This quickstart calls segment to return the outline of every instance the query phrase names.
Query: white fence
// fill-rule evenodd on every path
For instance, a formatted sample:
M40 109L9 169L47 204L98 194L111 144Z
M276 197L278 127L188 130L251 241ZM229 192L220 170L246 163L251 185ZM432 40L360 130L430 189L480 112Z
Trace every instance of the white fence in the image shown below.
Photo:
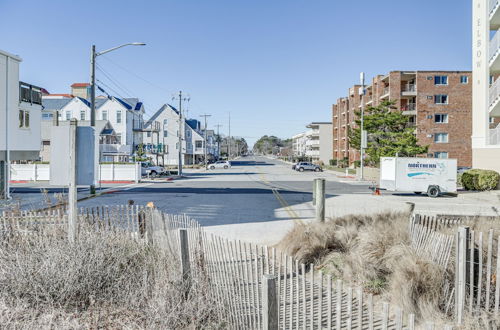
M133 163L129 164L100 164L99 171L97 176L100 181L128 181L139 182L141 178L141 169L139 163ZM11 164L10 179L12 181L50 181L50 164Z

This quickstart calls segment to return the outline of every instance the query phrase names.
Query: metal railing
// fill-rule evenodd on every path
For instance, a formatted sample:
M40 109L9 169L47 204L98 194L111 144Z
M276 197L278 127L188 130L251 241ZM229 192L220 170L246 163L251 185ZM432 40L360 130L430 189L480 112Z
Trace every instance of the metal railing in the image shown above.
M416 85L414 84L406 84L404 85L403 86L403 90L401 91L406 92L415 92L416 90Z
M401 108L402 111L412 111L416 110L416 104L414 103L410 103L406 105L403 105Z
M382 95L385 95L389 93L389 87L385 87L384 86Z
M112 144L100 144L99 147L100 151L104 153L114 153L127 154L131 154L132 152L132 148L130 145Z
M489 9L490 15L493 13L498 6L499 2L499 0L490 0L489 3Z
M500 126L499 124L496 128L492 129L489 130L490 144L491 145L500 145Z
M42 97L41 88L33 85L28 84L23 82L19 82L19 101L22 102L28 102L28 103L41 105L42 103Z
M489 46L489 59L490 61L499 53L500 49L500 30L498 30L490 41Z
M491 85L489 89L489 103L490 107L492 105L499 99L500 95L500 79L496 79Z

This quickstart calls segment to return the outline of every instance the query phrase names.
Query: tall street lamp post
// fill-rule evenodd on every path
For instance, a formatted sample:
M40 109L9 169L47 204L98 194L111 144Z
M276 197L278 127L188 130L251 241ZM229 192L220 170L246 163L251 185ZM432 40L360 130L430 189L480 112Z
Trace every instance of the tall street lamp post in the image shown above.
M96 52L95 45L92 45L91 50L91 63L90 86L90 97L91 109L90 126L95 127L96 114L95 113L95 63L96 57L126 46L144 46L147 44L140 42L134 42L132 43L128 43L117 46L100 52ZM94 180L94 184L90 186L90 193L95 195L95 179ZM97 164L94 168L94 173L97 172ZM97 158L93 163L100 161ZM96 153L99 154L99 150L97 149ZM94 174L94 179L96 175Z

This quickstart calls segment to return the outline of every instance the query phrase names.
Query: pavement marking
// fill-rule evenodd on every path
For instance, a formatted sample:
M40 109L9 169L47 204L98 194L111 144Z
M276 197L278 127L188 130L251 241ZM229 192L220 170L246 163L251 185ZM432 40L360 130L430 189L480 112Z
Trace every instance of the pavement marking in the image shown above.
M291 207L281 195L276 187L273 187L271 183L265 177L263 173L259 173L260 180L271 187L271 192L272 190L273 194L291 218L292 218L297 220L301 218L298 215Z

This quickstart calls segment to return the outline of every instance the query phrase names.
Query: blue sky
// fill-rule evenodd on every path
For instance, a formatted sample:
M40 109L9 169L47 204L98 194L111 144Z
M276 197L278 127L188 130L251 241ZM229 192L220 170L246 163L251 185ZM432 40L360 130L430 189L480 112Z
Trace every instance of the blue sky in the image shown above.
M245 137L251 143L264 134L286 138L302 131L308 122L331 120L331 106L337 98L345 95L349 87L358 81L360 71L365 71L368 78L394 70L471 70L471 0L424 0L414 1L390 0L374 1L300 0L148 1L36 1L0 0L0 49L20 55L23 59L20 76L22 80L45 88L54 93L68 93L70 83L88 81L90 48L93 43L100 51L125 42L140 41L147 43L146 47L127 47L99 58L97 77L110 94L138 97L144 101L150 115L163 103L171 102L172 94L182 90L190 95L189 116L196 117L203 113L210 113L209 126L220 123L222 133L227 133L229 111L232 119L231 134Z

